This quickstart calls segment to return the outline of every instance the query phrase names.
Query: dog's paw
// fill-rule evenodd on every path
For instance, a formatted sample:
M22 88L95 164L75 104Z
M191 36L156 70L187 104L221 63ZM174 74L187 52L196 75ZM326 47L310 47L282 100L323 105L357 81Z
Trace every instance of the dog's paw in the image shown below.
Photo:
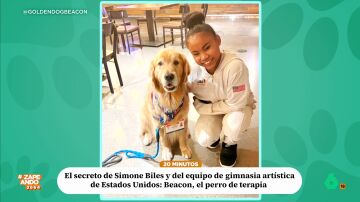
M192 156L192 152L190 148L187 148L181 151L183 157L187 159L190 159Z
M149 133L145 133L142 140L143 145L147 146L151 144L152 142L152 138L150 134Z
M171 150L168 148L163 148L162 153L162 160L167 161L171 160L173 156Z

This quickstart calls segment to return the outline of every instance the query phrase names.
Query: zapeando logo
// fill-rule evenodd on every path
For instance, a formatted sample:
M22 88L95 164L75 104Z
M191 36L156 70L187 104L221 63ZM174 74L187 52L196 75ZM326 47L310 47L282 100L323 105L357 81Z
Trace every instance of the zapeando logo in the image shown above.
M25 186L26 190L39 190L41 189L40 180L42 179L42 175L38 174L19 174L18 177L20 184L21 185Z

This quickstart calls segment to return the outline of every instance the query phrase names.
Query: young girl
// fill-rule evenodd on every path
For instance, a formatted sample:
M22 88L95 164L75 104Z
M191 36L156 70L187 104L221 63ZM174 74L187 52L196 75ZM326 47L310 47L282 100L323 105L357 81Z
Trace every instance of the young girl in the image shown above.
M186 37L186 44L196 63L202 67L193 69L189 79L188 88L194 95L194 106L200 115L195 127L195 138L200 145L205 147L214 148L219 144L221 134L223 134L224 138L220 155L220 164L223 166L234 166L237 158L237 143L249 126L255 103L250 87L248 70L244 62L235 55L229 52L220 51L221 39L215 32L211 26L204 23L204 17L202 13L198 12L194 12L185 17L185 22L186 26L189 30Z

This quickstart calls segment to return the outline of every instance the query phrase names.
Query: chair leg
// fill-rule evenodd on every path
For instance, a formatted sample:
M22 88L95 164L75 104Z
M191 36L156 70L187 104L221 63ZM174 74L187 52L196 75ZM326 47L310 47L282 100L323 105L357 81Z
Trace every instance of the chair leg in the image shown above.
M128 48L128 53L130 54L131 49L130 51L130 45L128 37L128 35L126 32L125 36L126 34L126 40Z
M164 48L165 48L166 41L165 40L165 28L163 28L163 36Z
M171 29L171 32L172 44L174 44L174 40L173 29Z
M120 41L119 36L115 38L114 36L114 38L114 44L118 44L116 47L116 53L119 54L120 52L120 46L119 45ZM117 38L117 41L115 41L116 40Z
M117 59L116 54L114 54L114 61L116 69L120 84L120 86L123 86L123 83L119 67Z
M139 39L140 47L142 50L142 45L140 31L140 27L138 30L138 35Z
M124 51L126 51L126 47L125 42L124 34L121 34L122 46L123 44Z
M130 34L131 34L132 43L134 43L133 35L132 31Z
M155 18L154 21L155 31L156 35L158 35L157 26Z
M182 48L184 48L184 44L183 35L183 31L184 30L180 29L181 35L181 42Z
M111 93L114 94L114 90L112 84L109 71L108 69L107 62L105 62L104 64L103 62L106 74L110 89Z

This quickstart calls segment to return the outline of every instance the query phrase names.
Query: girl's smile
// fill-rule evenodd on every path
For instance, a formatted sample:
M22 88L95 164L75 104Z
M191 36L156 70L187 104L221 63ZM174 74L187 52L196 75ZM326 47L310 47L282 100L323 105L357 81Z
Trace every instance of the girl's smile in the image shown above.
M197 64L203 66L209 72L207 73L213 74L215 71L220 61L221 57L220 47L221 41L219 36L215 36L210 33L204 32L200 32L194 34L188 38L187 45L188 48L192 54Z

